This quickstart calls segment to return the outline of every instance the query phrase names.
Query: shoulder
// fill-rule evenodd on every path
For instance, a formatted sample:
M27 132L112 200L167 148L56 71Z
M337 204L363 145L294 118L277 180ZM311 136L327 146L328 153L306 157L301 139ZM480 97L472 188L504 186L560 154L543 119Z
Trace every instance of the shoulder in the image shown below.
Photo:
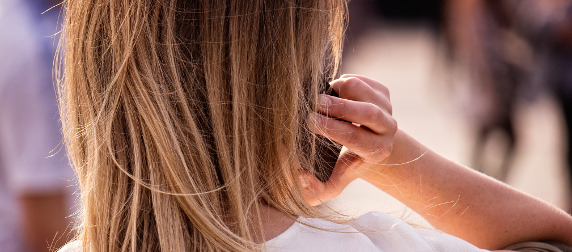
M415 228L401 220L379 212L373 212L364 215L346 224L337 224L326 220L310 218L301 218L282 234L264 244L268 251L483 251L460 239L434 230L424 230Z
M77 240L75 241L73 241L67 244L63 247L58 250L58 252L79 252L82 250L81 241Z
M281 234L265 243L264 246L267 251L378 251L368 238L350 225L339 224L324 220L315 218L306 218L300 217L294 224Z
M352 226L359 230L371 239L374 244L385 249L399 251L419 251L418 248L424 248L424 251L487 251L478 248L471 244L459 238L433 229L415 228L404 221L379 212L372 212L362 216L351 223Z

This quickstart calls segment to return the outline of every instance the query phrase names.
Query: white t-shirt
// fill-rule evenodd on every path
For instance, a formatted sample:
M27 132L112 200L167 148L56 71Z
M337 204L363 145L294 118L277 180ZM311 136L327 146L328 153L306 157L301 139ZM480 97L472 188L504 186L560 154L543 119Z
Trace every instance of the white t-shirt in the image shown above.
M296 222L281 234L265 243L266 251L276 252L295 251L362 251L366 252L371 251L379 252L384 251L415 251L456 252L460 251L467 252L477 252L488 251L480 249L469 243L456 237L435 230L423 229L417 229L401 220L379 212L371 212L360 217L347 224L337 224L323 219L299 217ZM58 252L81 252L80 242L76 241L65 246Z
M434 230L415 228L401 220L379 212L370 212L346 224L338 224L322 219L300 217L293 225L280 235L264 243L268 251L377 251L436 251L440 252L455 251L469 252L474 251L488 251L480 249L465 241L453 236Z

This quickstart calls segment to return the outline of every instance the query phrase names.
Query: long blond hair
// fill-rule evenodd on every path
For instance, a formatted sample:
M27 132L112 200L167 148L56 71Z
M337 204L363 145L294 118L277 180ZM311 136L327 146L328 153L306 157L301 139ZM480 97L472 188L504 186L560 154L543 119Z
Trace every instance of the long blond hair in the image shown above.
M311 216L317 213L303 200L298 180L298 169L312 166L313 157L304 151L315 138L306 128L306 116L314 109L320 83L337 72L340 57L346 8L344 0L265 0L235 1L213 0L197 1L175 0L67 0L62 37L62 80L59 91L66 143L79 179L83 204L78 238L82 241L84 251L240 251L261 249L254 241L261 231L260 204L265 204L292 216Z

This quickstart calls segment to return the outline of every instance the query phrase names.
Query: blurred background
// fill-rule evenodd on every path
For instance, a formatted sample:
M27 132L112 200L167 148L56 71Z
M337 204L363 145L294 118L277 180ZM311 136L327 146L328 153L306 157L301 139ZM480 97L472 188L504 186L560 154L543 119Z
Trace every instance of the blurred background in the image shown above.
M509 0L354 0L349 3L350 17L341 72L365 75L381 82L390 88L395 117L401 128L435 151L452 160L474 168L568 211L572 211L571 159L569 130L572 122L572 4L569 0L545 0L541 1ZM350 215L359 215L372 210L387 212L415 223L429 225L408 208L363 181L356 181L337 199L328 202L330 207Z
M50 8L58 4L60 0L0 0L0 7L0 238L0 251L6 252L35 251L55 251L70 239L72 233L69 224L72 218L67 217L73 213L74 188L73 173L65 156L52 77L52 67L57 43L58 21L61 13L58 7L46 12Z
M572 4L569 0L354 0L349 3L350 14L342 72L366 75L387 85L391 90L394 114L401 128L447 158L474 168L568 211L572 210L570 131L572 115ZM69 228L74 198L73 175L64 154L52 81L52 62L57 42L58 20L61 14L59 7L46 12L51 7L58 4L58 0L1 0L0 5L0 122L0 251L46 251L57 248L71 238ZM359 215L372 210L382 211L421 225L429 225L409 209L373 186L358 180L345 190L339 198L328 202L328 206L350 215Z

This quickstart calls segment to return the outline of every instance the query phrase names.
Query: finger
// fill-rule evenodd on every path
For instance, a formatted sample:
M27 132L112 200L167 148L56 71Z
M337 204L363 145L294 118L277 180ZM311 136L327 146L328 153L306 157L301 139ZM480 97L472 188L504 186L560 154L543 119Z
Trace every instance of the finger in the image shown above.
M335 80L331 83L331 87L338 93L341 98L358 101L368 102L374 104L386 106L390 104L390 100L389 96L388 91L375 89L367 83L358 78L351 77L349 78L344 78ZM390 106L386 108L391 115L392 109Z
M375 90L379 91L386 95L389 99L390 95L389 89L386 86L379 82L373 79L369 78L365 76L354 74L344 74L339 78L357 78L364 82L370 86Z
M377 104L381 102L382 97L370 86L361 80L357 78L341 78L335 80L330 83L332 88L338 93L341 98L352 100L368 102Z
M365 126L377 134L382 134L390 132L394 132L397 128L397 123L389 113L381 107L388 107L392 106L388 104L380 107L371 103L341 99L336 97L324 95L320 95L319 112L332 117L338 118Z
M323 99L323 97L328 98L334 98L329 100L331 100L331 101L324 99L325 100L320 100L320 107L321 105L338 104L343 103L346 101L360 101L360 102L373 104L379 107L390 115L392 114L392 106L390 100L386 98L388 97L383 96L369 99L365 99L361 98L353 97L353 99L345 97L338 97L325 95L321 95L320 99ZM376 100L376 102L369 102L365 100Z
M311 205L314 206L321 204L329 199L338 195L339 193L325 190L325 184L320 181L312 174L304 170L300 170L300 180L302 187L304 199Z
M314 113L309 117L309 128L317 134L321 135L341 144L357 154L365 157L383 160L391 151L393 134L388 134L380 135L362 127L351 124L351 123L339 121L320 114Z
M358 178L360 174L356 173L356 167L358 167L363 163L363 159L362 159L356 154L350 151L346 148L344 148L328 181L324 183L324 191L340 192L348 185L353 181Z
M306 201L313 206L321 204L329 199L337 197L351 182L359 177L359 174L352 168L356 165L359 165L361 159L355 154L352 155L346 154L338 160L329 180L325 182L321 182L314 174L304 170L299 170L300 181ZM347 154L349 152L345 149Z

